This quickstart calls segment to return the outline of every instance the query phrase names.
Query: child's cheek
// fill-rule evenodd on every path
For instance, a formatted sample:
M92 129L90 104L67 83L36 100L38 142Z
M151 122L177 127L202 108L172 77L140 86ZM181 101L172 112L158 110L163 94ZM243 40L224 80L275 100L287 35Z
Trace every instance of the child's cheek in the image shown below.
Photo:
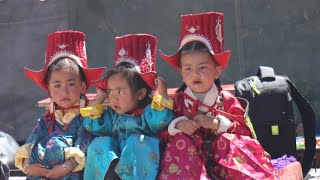
M182 74L183 79L187 80L190 75L190 73L185 72L183 73Z
M81 90L80 87L73 87L75 88L71 88L70 91L72 94L81 94Z

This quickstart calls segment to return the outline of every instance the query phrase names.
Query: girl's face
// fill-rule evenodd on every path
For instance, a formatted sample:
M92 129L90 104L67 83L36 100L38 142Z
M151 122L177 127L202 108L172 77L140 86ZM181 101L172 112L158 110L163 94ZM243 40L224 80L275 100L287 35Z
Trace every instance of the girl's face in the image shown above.
M85 93L86 89L86 85L85 82L82 82L79 75L75 72L68 69L58 69L60 70L55 70L51 72L50 81L49 79L48 85L48 89L51 97L55 103L59 106L63 108L68 108L73 106L78 103L79 103L81 93Z
M115 74L108 78L107 86L108 88L108 97L110 104L111 108L117 113L120 114L124 114L130 111L137 109L139 104L139 100L141 100L145 97L146 93L147 92L143 90L145 89L138 90L138 92L133 92L133 91L128 83L128 81L119 74Z
M214 61L211 54L204 52L193 52L182 55L180 59L181 64L181 68L180 72L185 83L193 92L200 93L205 93L209 91L213 84L215 79L219 78L220 75L222 71L222 67L215 62Z

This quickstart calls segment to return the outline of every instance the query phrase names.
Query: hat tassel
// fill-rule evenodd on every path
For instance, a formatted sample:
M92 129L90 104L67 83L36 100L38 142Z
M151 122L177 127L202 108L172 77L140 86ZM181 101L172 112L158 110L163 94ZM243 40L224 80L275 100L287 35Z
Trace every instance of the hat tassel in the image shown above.
M80 102L79 107L80 109L86 107L88 101L87 97L83 94L81 94L80 97Z
M50 108L50 114L52 114L54 112L55 108L53 99L51 97L50 101L51 99Z

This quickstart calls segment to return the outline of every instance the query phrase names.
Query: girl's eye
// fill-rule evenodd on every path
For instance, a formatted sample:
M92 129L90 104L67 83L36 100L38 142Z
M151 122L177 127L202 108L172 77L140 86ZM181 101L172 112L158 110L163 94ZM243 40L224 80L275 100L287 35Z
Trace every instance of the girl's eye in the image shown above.
M190 68L185 68L185 71L190 71L192 69Z
M72 86L71 87L75 86L75 83L69 83L68 86Z
M122 90L107 90L107 92L109 95L116 94L114 95L122 94L125 92ZM113 91L114 91L114 92L113 93Z
M207 69L207 67L205 66L201 66L201 69Z
M57 84L52 87L56 88L60 88L62 86L58 84Z

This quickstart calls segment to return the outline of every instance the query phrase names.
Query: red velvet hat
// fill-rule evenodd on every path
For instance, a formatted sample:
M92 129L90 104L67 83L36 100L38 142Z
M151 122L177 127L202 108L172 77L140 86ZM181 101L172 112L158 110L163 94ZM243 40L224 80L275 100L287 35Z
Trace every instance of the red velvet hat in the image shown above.
M151 89L156 90L156 86L154 81L157 76L156 71L156 51L157 41L156 37L148 34L129 34L124 36L118 37L115 38L115 42L116 46L114 58L114 64L116 65L122 62L127 62L133 64L139 73L141 77ZM105 81L104 79L97 81L93 82L95 86L106 90L107 89Z
M180 51L183 46L190 42L195 41L199 41L205 44L216 61L224 68L226 68L228 63L229 58L232 52L224 50L224 30L223 26L224 20L224 16L222 13L214 12L206 12L208 13L194 14L182 15L181 18L182 21L181 26L180 43L178 51L174 55L168 56L164 54L160 51L160 56L165 60L172 66L176 68L180 68L179 61Z
M47 40L47 46L45 60L45 68L39 71L34 71L24 67L24 71L27 77L33 81L46 91L48 91L47 85L44 81L45 76L50 65L54 62L63 58L68 58L75 61L82 69L86 78L86 84L87 90L91 85L91 81L100 77L105 68L88 68L86 51L85 42L86 36L84 33L77 31L68 30L64 31L58 31L48 35Z

